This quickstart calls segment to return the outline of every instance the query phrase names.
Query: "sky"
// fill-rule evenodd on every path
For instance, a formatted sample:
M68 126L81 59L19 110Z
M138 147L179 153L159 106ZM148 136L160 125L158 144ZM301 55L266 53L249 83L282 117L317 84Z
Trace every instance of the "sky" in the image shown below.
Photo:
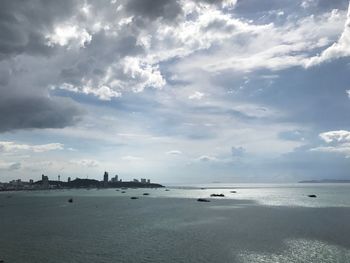
M350 179L350 12L348 0L90 0L2 0L0 4L0 181L40 179L42 173L55 180L60 173L62 180L73 177L102 179L104 170L126 180L143 177L162 183L203 183L218 182L235 183L294 182L313 179Z

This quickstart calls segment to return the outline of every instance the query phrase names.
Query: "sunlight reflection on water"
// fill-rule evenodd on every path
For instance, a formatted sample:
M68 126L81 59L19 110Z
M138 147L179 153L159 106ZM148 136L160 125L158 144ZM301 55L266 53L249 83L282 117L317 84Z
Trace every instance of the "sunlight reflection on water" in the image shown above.
M239 259L244 263L260 263L264 262L285 263L301 262L316 263L341 263L350 262L350 251L344 248L337 246L328 244L320 241L312 240L288 240L284 242L287 248L279 254L271 253L272 254L264 253L258 253L246 252L239 255Z

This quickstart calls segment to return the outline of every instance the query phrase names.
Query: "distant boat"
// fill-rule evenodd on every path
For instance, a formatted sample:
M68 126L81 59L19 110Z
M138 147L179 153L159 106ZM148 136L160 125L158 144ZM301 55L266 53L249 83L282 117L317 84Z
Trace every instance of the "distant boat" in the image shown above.
M73 203L73 198L71 198L69 199L68 200L69 203Z
M225 197L225 195L223 194L212 194L209 196L214 197Z
M199 202L209 202L211 201L206 199L200 198L196 200Z
M311 198L315 198L318 197L314 194L310 194L312 195L309 195L307 196Z
M140 199L137 197L131 197L131 199Z
M148 193L143 193L144 196L148 196L150 194Z

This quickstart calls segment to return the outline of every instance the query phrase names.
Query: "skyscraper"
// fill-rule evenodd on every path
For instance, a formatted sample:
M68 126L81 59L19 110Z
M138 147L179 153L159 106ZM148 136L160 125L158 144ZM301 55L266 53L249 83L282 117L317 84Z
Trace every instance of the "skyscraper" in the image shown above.
M109 178L108 172L105 171L104 173L103 182L104 186L107 186L108 182L108 176Z

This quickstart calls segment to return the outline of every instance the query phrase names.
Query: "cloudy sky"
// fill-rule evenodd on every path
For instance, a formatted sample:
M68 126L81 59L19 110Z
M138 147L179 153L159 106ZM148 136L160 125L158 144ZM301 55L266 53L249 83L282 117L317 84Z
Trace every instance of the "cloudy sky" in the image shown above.
M348 0L101 0L27 0L2 0L0 4L0 180L39 178L43 172L53 179L59 174L64 181L68 176L101 179L104 171L119 175L126 180L136 177L146 177L162 183L253 182L293 182L304 179L337 178L350 178L350 15Z

